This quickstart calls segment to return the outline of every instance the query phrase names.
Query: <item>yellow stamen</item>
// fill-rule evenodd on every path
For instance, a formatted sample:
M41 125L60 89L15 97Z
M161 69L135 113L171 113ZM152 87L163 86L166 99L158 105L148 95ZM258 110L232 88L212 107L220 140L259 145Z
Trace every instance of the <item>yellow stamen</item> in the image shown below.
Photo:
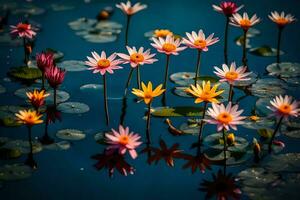
M127 145L129 141L129 137L126 135L124 135L119 138L119 143L123 145Z
M239 76L237 72L233 71L230 71L225 74L225 78L229 80L236 80L238 77Z
M275 21L277 24L282 26L288 24L289 22L290 21L285 18L280 18L282 17L275 19Z
M164 43L162 47L163 49L163 50L167 52L171 52L176 50L176 46L173 44L169 43L165 43L165 45Z
M98 59L97 66L102 69L106 68L110 66L110 61L107 59L100 59L99 61Z
M172 36L173 34L170 30L166 29L158 29L154 31L154 35L157 37L165 37L169 35Z
M285 114L289 114L291 111L292 110L291 105L288 104L284 104L282 105L278 108L281 113Z
M250 20L248 19L241 19L240 22L240 26L245 29L247 29L251 27L252 25Z
M194 45L200 47L201 48L205 48L207 46L207 42L204 40L195 40L194 43Z
M130 59L132 62L139 63L144 61L144 58L143 54L137 53L133 53L130 57Z
M226 112L222 112L224 113L220 113L217 117L217 120L222 123L225 124L229 124L233 119L232 115Z

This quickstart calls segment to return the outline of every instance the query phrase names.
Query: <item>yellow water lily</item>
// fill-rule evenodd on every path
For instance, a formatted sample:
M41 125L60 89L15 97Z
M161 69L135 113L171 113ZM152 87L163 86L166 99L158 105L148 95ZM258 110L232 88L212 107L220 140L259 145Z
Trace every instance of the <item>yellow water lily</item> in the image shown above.
M187 89L185 91L190 94L194 96L196 99L195 98L195 103L208 102L215 103L219 103L219 101L215 98L217 97L225 91L223 90L217 91L218 88L220 84L216 84L211 87L211 85L210 81L204 82L206 81L202 81L202 88L198 83L196 86L192 85Z
M15 114L17 118L17 121L20 123L22 123L29 126L36 125L34 124L39 124L43 122L43 120L39 119L43 116L42 115L35 111L29 110L20 110L19 112Z
M153 87L152 82L148 82L147 87L142 81L142 90L133 88L132 93L138 97L144 100L145 104L150 104L152 102L153 98L161 95L165 90L166 89L162 89L162 86L164 85L161 84L158 86L153 90Z

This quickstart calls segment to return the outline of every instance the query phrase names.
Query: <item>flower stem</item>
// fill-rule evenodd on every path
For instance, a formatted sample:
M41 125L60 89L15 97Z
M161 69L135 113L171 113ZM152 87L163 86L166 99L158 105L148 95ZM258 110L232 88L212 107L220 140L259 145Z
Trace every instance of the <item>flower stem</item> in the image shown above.
M246 48L247 38L247 34L248 30L244 30L243 39L243 53L242 62L244 66L247 66L247 57Z
M41 90L45 90L45 72L42 72L42 85Z
M195 84L194 82L195 88L198 80L200 67L201 61L201 50L198 50L197 58L197 62L195 74Z
M124 95L125 97L127 94L128 88L131 80L133 71L135 69L131 68L130 70L126 84Z
M230 85L229 90L228 102L231 102L232 101L233 93L233 85L232 84L228 84Z
M109 115L108 111L107 96L107 91L106 78L106 74L104 74L103 77L104 94L104 106L106 119L106 123L108 126L109 122Z
M30 147L30 151L32 154L32 145L31 132L31 126L27 126L28 128L28 140Z
M126 31L125 34L125 46L129 45L128 44L128 38L129 28L131 16L129 15L127 15Z
M278 33L277 48L277 63L280 63L280 52L281 38L283 28L280 28L279 26Z
M203 112L200 124L200 126L198 138L198 152L199 154L201 144L202 142L202 134L204 122L205 114L205 112L207 108L207 102L204 102Z
M147 127L146 128L149 133L150 131L150 125L151 111L151 101L148 105L147 118Z
M283 119L283 117L281 117L278 122L278 124L277 124L275 129L270 140L268 146L268 150L270 154L272 150L272 144L276 134L279 129L280 126Z
M57 97L56 99L57 94L57 90L55 87L54 90L53 96L55 97L53 97L54 99L53 101L54 103L55 108L57 104Z
M123 125L124 123L125 118L126 114L127 106L127 98L124 96L122 100L122 107L120 119L120 125Z
M23 41L24 55L24 62L27 67L28 67L28 60L26 46L26 41L25 37L23 37Z
M167 86L168 74L169 63L170 59L170 55L167 55L166 60L166 66L164 80L163 88L167 90Z
M137 83L138 89L141 89L141 85L140 72L140 67L138 64L136 68L137 68Z
M226 135L224 127L222 131L223 135L223 143L224 147L223 145L224 159L224 174L226 174L226 158L227 160L226 155L226 151L227 149L226 144L226 140L225 133Z
M224 61L227 66L228 64L228 34L229 20L230 22L229 18L230 19L228 15L226 18L225 32L224 45Z

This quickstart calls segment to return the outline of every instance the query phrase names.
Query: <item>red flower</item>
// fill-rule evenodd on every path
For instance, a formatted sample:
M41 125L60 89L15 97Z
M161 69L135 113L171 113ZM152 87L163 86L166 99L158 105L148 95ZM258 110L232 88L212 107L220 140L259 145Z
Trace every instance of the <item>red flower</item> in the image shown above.
M49 84L52 88L57 89L57 88L61 83L62 85L63 79L64 81L65 73L66 73L65 70L63 70L55 66L53 66L51 67L46 69L45 74L46 79L47 79Z
M54 54L49 52L45 53L44 52L40 53L37 53L36 56L36 60L37 66L43 73L47 70L45 69L52 67L54 63L53 55Z
M239 8L234 2L228 1L226 2L221 2L219 6L215 5L212 5L214 10L218 12L222 13L227 16L231 16L233 14L237 13L243 6L242 4Z

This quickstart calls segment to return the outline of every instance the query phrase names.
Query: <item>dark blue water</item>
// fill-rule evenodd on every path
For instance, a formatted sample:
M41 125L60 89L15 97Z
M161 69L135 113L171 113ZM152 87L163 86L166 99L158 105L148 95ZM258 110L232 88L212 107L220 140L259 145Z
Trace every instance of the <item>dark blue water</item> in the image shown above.
M85 140L73 142L71 148L65 151L53 151L45 150L33 156L38 166L30 178L18 181L5 182L0 191L1 199L9 200L16 199L48 200L57 199L120 199L144 200L157 199L204 199L205 193L197 190L203 179L208 179L221 167L215 166L203 173L191 174L191 170L182 170L183 160L176 160L174 168L168 167L163 160L156 165L148 165L146 154L141 154L136 160L126 157L129 163L136 168L135 175L123 176L116 172L113 178L109 178L106 170L97 171L94 167L95 161L89 157L103 151L104 146L96 143L93 137L95 133L118 127L122 105L121 99L129 68L126 64L123 69L108 77L108 97L121 97L109 101L111 122L109 126L105 126L102 91L82 92L79 87L87 83L102 84L102 77L89 71L77 72L68 72L61 89L67 91L71 96L69 101L78 101L89 105L90 111L80 115L62 114L62 122L49 125L49 134L54 137L57 130L68 128L78 129L83 131L87 134ZM178 34L182 35L186 32L202 29L207 33L215 33L222 41L209 48L208 52L203 53L202 60L201 74L213 75L213 66L220 66L223 62L223 36L225 19L222 15L213 11L211 4L220 1L174 0L143 0L148 5L147 9L133 16L131 23L129 38L129 44L133 46L150 48L150 41L142 35L147 31L159 28L167 28ZM49 4L56 1L34 1L34 4L48 9L45 14L30 18L42 25L42 31L38 33L34 54L50 47L65 53L64 60L85 60L91 51L105 51L109 54L115 52L125 52L123 31L116 42L100 44L89 43L74 34L67 23L81 17L94 18L100 9L106 6L112 6L119 1L98 0L87 4L82 1L57 1L61 3L72 3L76 8L67 11L55 12L49 8ZM261 31L261 35L251 40L253 46L267 45L276 46L277 31L276 26L266 17L269 12L275 10L293 13L296 17L300 16L300 2L296 0L283 1L279 0L251 1L239 1L239 4L245 4L244 10L250 13L256 13L263 21L255 27ZM152 118L151 127L151 137L153 145L157 147L160 138L164 139L169 147L175 143L180 143L180 148L188 153L195 153L188 147L198 139L194 136L173 137L168 131L163 118ZM281 57L283 61L294 62L299 62L300 38L299 22L287 27L283 34L282 49L287 53ZM128 100L128 104L125 123L133 131L142 135L145 142L145 127L146 123L143 119L146 106L142 103L136 104L132 95ZM0 55L1 68L0 73L1 80L6 77L8 69L22 64L23 54L23 48L1 46ZM181 71L194 71L196 59L196 52L188 49L176 56L171 56L170 74ZM162 83L165 63L165 55L157 54L159 61L151 65L146 65L141 69L143 81L151 81L156 85ZM1 105L23 105L25 101L13 95L14 91L23 86L19 83L1 81L2 86L6 86L7 92L1 95ZM241 34L241 29L230 27L229 48L229 60L241 64L242 50L232 41ZM265 66L276 61L274 57L258 57L248 54L249 66L251 70L261 75L265 74ZM26 127L10 128L0 127L0 135L17 139L27 139ZM194 105L193 100L179 97L172 94L170 89L167 93L167 102L168 106L189 105ZM282 136L281 139L287 144L283 152L299 152L298 141ZM255 97L247 97L239 104L245 111L245 115L249 115L255 103ZM236 134L245 137L250 141L256 135L256 131L240 127ZM121 11L115 10L112 20L125 24L126 20ZM33 127L33 137L38 137L43 134L44 124ZM1 165L5 163L22 163L27 157L23 156L17 160L0 161ZM235 173L246 167L246 163L241 166L233 167L228 167L228 171ZM215 127L209 125L205 127L204 136L215 132ZM21 20L21 16L12 16L9 20L9 24L15 24ZM179 126L186 118L173 118L174 124ZM288 91L289 94L299 97L297 88L293 91ZM153 106L161 106L160 97L154 101ZM168 82L169 88L173 87L174 83ZM142 150L144 146L137 150Z

